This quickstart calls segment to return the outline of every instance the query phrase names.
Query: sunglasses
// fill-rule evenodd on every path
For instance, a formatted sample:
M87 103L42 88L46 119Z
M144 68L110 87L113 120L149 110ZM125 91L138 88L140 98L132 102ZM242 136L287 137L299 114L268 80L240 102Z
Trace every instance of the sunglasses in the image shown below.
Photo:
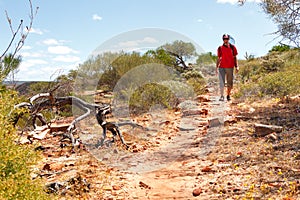
M223 38L223 40L229 40L229 38Z

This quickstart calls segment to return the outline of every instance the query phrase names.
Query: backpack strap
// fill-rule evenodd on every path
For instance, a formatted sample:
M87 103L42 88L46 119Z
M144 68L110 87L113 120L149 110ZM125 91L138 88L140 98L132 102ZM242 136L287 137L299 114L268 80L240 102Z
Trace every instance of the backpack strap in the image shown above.
M232 51L232 55L234 56L234 47L230 42L229 44Z

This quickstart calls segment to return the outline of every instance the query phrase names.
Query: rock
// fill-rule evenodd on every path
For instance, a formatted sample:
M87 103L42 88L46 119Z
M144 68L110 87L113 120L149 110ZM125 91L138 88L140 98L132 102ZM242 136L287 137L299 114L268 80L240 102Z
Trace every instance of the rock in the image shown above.
M194 126L181 124L182 125L176 127L181 131L192 131L196 129Z
M198 108L198 103L196 101L186 100L188 101L184 101L180 103L177 107L181 109L182 110L187 110L194 109Z
M200 123L199 121L198 127L207 127L208 125L208 121L201 121Z
M204 172L211 172L212 170L212 168L208 166L206 166L202 168L201 171Z
M24 137L21 137L15 141L19 144L30 144L33 142L31 140L26 137L22 136Z
M255 135L259 137L263 137L270 134L275 132L278 133L282 132L283 131L283 127L281 126L270 125L260 124L256 124L254 125L255 129Z
M274 141L278 140L279 139L278 135L274 132L266 136L267 138L268 139Z
M45 147L41 145L39 146L38 146L35 148L33 149L36 151L42 151L46 150L46 147Z
M195 196L195 197L200 195L202 193L202 189L201 188L197 188L193 190L193 196Z
M208 113L208 109L202 108L200 109L194 109L184 110L183 112L183 116L187 116L198 115L207 115Z
M110 186L103 186L102 190L103 189L105 191L112 191L113 188Z
M50 169L53 171L58 171L62 170L62 168L66 165L62 163L53 163L51 164L50 165Z
M122 188L120 186L114 185L112 187L113 190L120 190Z
M210 100L208 95L199 95L194 99L200 102L209 102L212 100Z
M51 123L50 127L50 131L51 133L53 132L57 132L61 131L65 132L70 125L74 118L72 117L68 117L70 118L67 118L63 120L58 120Z
M107 153L103 156L102 160L105 161L109 160L112 156L111 154Z
M216 118L212 118L208 119L208 125L211 129L211 127L216 127L221 125L221 123L219 119L220 118L214 117Z
M61 191L63 188L64 187L63 184L55 182L53 183L49 183L51 184L46 185L46 192L49 194L53 193L57 193Z
M43 170L52 171L56 171L63 170L61 169L65 166L64 165L63 163L54 163L48 164L50 163L46 163L43 167Z
M151 187L145 183L141 181L140 180L139 185L140 187L148 189L151 189Z
M255 111L255 109L251 107L249 110L249 113L254 113Z
M47 134L51 133L50 132L50 128L49 130L48 128L40 131L36 131L36 130L31 132L29 135L29 139L30 138L41 140L45 138Z
M226 118L224 122L224 126L229 126L233 124L237 123L237 119L233 117L229 117L227 118Z
M194 130L198 128L198 124L194 123L196 121L192 118L182 118L179 125L176 127L181 131L190 131Z
M42 169L45 170L50 171L51 170L50 165L51 164L46 163L43 167Z

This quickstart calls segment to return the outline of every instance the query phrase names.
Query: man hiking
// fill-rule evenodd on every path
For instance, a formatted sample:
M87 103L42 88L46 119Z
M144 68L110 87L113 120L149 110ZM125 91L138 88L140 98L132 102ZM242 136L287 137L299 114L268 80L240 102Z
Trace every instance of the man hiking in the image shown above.
M223 41L223 45L219 46L217 52L217 57L218 55L216 66L216 75L220 74L219 75L220 89L220 94L221 96L219 100L224 102L224 93L225 81L226 79L227 95L227 101L231 100L230 96L233 85L233 76L234 68L236 68L236 73L239 70L236 56L238 54L237 50L235 46L229 42L230 38L229 34L224 34L222 37Z

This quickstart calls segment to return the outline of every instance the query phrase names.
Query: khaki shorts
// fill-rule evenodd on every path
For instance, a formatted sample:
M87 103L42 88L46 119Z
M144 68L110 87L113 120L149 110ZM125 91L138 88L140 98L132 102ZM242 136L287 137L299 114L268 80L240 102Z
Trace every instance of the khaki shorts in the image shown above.
M225 79L226 81L226 86L230 88L234 87L233 86L233 76L234 68L219 68L219 74L220 88L224 88L225 86Z

